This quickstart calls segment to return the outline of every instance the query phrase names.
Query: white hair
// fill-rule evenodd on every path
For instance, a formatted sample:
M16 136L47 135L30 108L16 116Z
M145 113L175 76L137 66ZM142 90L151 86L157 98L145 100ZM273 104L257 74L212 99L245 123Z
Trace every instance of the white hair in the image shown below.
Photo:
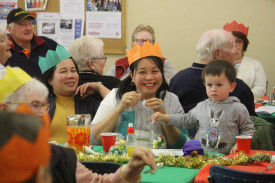
M11 23L7 25L12 29L13 29L14 25L14 22Z
M230 41L229 33L228 32L224 30L220 30L216 29L217 30L211 30L204 33L200 38L197 45L197 55L199 60L208 59L214 59L214 55L213 54L215 49L220 49L224 51L225 51L226 47L226 46Z
M102 40L89 35L87 35L73 41L69 47L68 51L72 56L78 66L79 70L83 70L83 69L87 68L87 62L93 58L98 58L102 57L101 54L103 51L104 44Z
M38 94L41 98L46 99L48 96L49 92L47 88L43 83L38 80L34 78L32 78L32 79L23 85L21 86L11 94L8 96L6 98L3 102L5 103L12 102L22 102L26 101L26 99L33 95ZM11 110L15 110L17 106L16 103L15 105L11 105Z
M6 30L2 27L0 27L0 36L5 36L6 34Z

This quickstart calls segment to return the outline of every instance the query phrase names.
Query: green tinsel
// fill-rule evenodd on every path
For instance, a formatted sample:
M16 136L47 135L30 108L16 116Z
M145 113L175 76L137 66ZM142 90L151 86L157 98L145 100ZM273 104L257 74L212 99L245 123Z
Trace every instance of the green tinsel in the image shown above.
M204 156L200 156L200 155L195 157L187 156L181 156L177 157L169 155L160 155L160 156L156 158L156 162L162 162L167 166L179 167L188 168L194 168L198 169L202 168L207 165L212 164L224 166L237 165L246 165L252 163L256 164L257 163L263 161L270 162L272 155L263 153L260 152L253 155L247 155L241 152L239 152L235 157L231 159L223 157L216 158ZM77 156L79 161L103 161L119 163L124 164L128 162L129 158L127 154L120 155L112 154L113 153L99 155L85 154L79 151L77 151Z

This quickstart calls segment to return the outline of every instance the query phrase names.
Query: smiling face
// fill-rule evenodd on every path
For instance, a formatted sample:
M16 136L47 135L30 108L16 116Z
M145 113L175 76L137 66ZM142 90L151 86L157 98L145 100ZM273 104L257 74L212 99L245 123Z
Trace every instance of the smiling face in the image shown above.
M8 39L6 33L5 33L1 35L0 36L0 64L4 65L8 59L9 58L12 56L11 51L10 53L11 43Z
M234 89L236 85L236 82L230 83L224 72L223 72L219 75L221 76L215 75L216 76L210 75L206 75L205 78L206 94L207 92L208 97L215 101L223 101L227 99L229 95Z
M32 22L30 18L27 18L18 23L14 23L14 27L12 27L12 28L8 26L8 30L10 33L15 42L20 43L30 42L32 40L34 32L33 31L33 26Z
M53 90L54 93L60 95L65 96L69 96L73 95L75 91L78 84L79 78L79 76L77 72L76 67L72 60L69 58L65 60L56 65L56 68L53 75L53 79L47 82L52 86Z
M162 75L161 71L155 63L151 58L142 58L139 63L137 68L134 72L134 74L130 73L132 80L134 83L136 87L136 92L140 94L145 98L143 99L148 99L156 96L156 93L159 88L162 84Z

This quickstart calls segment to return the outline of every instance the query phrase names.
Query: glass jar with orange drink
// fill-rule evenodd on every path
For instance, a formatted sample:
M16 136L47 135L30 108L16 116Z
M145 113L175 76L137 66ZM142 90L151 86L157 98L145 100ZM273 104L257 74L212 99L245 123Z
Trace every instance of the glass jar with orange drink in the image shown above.
M68 145L69 147L73 147L78 150L83 151L83 146L89 146L90 139L91 119L91 115L89 114L78 114L76 115L68 115L67 118L67 133Z

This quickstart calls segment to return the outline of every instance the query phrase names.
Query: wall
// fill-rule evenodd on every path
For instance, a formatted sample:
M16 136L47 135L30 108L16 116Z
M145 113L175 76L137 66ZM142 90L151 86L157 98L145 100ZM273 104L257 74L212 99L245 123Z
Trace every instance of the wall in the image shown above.
M149 24L155 29L156 35L156 39L160 44L164 57L171 61L175 69L179 71L188 67L197 60L196 53L196 45L200 35L207 30L214 29L221 29L226 22L231 22L235 19L239 23L244 23L244 25L249 26L248 38L250 42L246 55L252 57L261 61L264 67L268 81L268 92L275 84L275 28L275 0L166 0L126 0L126 47L131 50L131 35L135 27L140 24ZM111 65L119 58L125 55L107 55L108 59L104 71L107 72Z

